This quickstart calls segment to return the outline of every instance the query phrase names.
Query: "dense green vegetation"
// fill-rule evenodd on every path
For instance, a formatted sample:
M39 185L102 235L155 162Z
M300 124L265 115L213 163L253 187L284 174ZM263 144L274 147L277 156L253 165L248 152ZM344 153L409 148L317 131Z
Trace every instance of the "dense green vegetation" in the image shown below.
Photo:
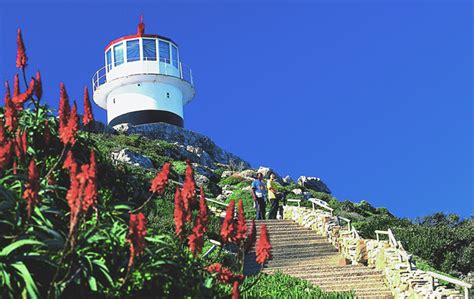
M356 298L352 293L330 293L322 291L321 289L304 280L298 279L282 273L276 273L272 275L267 275L265 274L259 278L255 277L248 278L243 285L243 289L251 287L248 292L246 292L241 296L244 298L299 298L303 299L308 298L334 299L345 298ZM219 286L228 292L230 292L231 288L228 284Z

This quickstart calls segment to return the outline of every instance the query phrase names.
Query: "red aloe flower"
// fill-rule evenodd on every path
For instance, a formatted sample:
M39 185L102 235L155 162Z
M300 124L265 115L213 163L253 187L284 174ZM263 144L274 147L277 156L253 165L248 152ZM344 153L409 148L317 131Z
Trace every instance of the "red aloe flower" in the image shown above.
M35 94L38 100L40 100L42 96L43 91L42 88L42 82L41 75L39 71L39 69L36 73L35 80L36 81Z
M195 220L195 223L192 232L188 237L188 244L190 249L194 256L201 252L204 242L204 234L207 230L206 226L208 221L207 211L207 207L204 192L202 186L201 188L200 205L200 209L198 214Z
M11 100L10 95L10 90L9 85L7 80L5 83L6 91L4 99L5 105L5 124L8 129L12 132L16 130L18 123L18 115L15 106Z
M97 168L96 163L95 152L91 149L90 160L90 164L85 167L83 165L83 172L87 173L87 184L84 190L82 209L83 212L87 212L90 207L96 209L97 198L98 194L97 189Z
M187 164L185 173L185 177L182 190L183 203L184 203L185 218L187 222L191 222L191 215L192 217L191 208L195 205L196 199L196 187L194 179L193 171L192 166L189 160L187 160L186 163Z
M203 187L201 185L200 190L200 201L199 212L198 216L201 220L202 224L204 227L204 231L208 230L207 229L208 219L208 209L207 204Z
M68 121L70 112L70 107L68 95L65 87L64 83L61 82L60 87L60 99L58 115L59 117L59 133L61 134L62 130L63 132L67 126Z
M49 122L46 118L44 125L43 135L44 143L47 146L49 146L51 141L51 132L49 126Z
M71 150L69 150L66 155L66 159L64 160L63 167L64 169L68 169L71 173L77 173L77 165L74 158L73 154Z
M168 182L168 177L170 170L170 163L166 162L163 166L161 171L156 175L151 184L150 191L153 193L163 194L163 193Z
M258 241L256 245L256 262L262 265L269 259L272 257L271 252L271 248L272 248L270 243L267 229L265 224L260 225L260 236Z
M231 200L228 206L226 211L226 215L222 224L220 235L221 233L222 242L225 243L234 241L236 233L236 225L234 219L234 214L235 204L234 200Z
M60 128L59 136L63 144L65 145L69 144L74 145L76 141L76 134L78 130L79 125L78 122L77 107L75 102L74 102L71 110L69 116L68 123L67 121L67 126L61 128L61 125Z
M240 299L239 287L239 283L238 281L234 281L233 285L232 294L232 299Z
M256 241L256 229L255 220L252 220L252 224L250 232L247 237L244 247L245 253L248 253L250 250L254 245Z
M14 85L12 101L14 103L16 110L20 110L19 111L23 110L23 106L25 101L29 99L33 94L34 93L36 88L35 89L36 84L34 79L31 80L26 91L24 93L20 93L19 81L19 77L17 73L14 78Z
M204 244L204 228L201 221L199 217L198 217L195 222L195 226L193 228L192 232L188 237L188 245L190 249L190 250L193 254L195 256L202 251L202 248Z
M22 161L25 156L26 158L27 148L28 147L27 140L27 133L25 130L22 135L20 132L21 131L17 131L14 150L18 161Z
M174 201L175 206L174 211L175 232L177 236L181 236L184 226L184 222L185 218L183 212L183 202L181 193L179 188L177 186L175 194Z
M243 281L244 277L242 274L237 274L233 273L230 269L224 267L219 263L215 263L205 268L209 273L217 273L217 280L222 283L232 283L236 281L241 282Z
M91 104L87 87L85 87L84 90L84 106L83 125L85 126L94 120L94 118L92 112Z
M21 29L18 29L17 34L17 47L16 66L18 68L23 68L27 65L27 61L28 59L26 55L25 47L23 41L22 35L21 33Z
M246 235L248 229L246 224L245 219L243 204L242 199L240 199L238 203L238 213L237 222L236 235L235 239L237 243L239 243L245 239Z
M133 265L134 261L134 257L143 254L146 244L145 238L146 236L146 219L143 213L139 212L141 213L135 214L130 214L129 228L129 232L127 238L130 244L130 257L128 266L130 270Z
M29 216L30 218L33 207L38 203L39 181L39 176L35 161L31 160L29 164L28 171L28 182L26 186L25 190L23 194L23 198L27 201L28 205L27 208L28 218Z
M82 192L80 182L77 178L78 166L75 160L71 151L69 151L63 165L63 168L68 169L70 173L70 187L66 195L67 202L70 208L70 236L74 230L77 223L79 213L81 209L81 196Z

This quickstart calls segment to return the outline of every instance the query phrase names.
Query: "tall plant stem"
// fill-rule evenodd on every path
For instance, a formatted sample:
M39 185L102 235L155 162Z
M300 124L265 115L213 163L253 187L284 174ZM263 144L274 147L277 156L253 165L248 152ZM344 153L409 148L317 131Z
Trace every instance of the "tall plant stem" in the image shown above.
M66 146L67 148L66 144L63 148L61 153L57 161L56 162L48 172L45 177L48 178L49 176L52 172L57 166L62 159L63 156L66 150Z

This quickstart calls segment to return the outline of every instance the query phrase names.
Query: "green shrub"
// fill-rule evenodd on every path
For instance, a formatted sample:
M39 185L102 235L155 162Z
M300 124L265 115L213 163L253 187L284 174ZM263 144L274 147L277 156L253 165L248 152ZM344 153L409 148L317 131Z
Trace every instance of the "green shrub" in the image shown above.
M249 286L255 283L255 285L247 291L241 294L242 298L322 298L332 298L336 299L343 298L356 298L352 293L337 293L325 292L307 281L277 272L277 273L269 275L263 273L260 277L256 276L248 277L247 278L239 289L244 291ZM223 288L225 293L228 293L232 291L232 286L228 285L222 285L221 288Z

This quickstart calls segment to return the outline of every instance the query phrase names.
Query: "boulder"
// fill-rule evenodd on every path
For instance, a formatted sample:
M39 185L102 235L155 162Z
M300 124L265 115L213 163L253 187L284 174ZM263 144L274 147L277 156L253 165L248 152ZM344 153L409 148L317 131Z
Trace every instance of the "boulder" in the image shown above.
M249 178L256 179L257 175L257 172L255 170L251 169L247 169L242 171L238 174L241 176L245 178Z
M223 171L222 176L221 174L221 178L224 178L232 176L234 173L233 171L227 170L228 171Z
M300 176L298 179L298 185L303 186L314 191L319 192L324 192L328 194L332 194L330 190L327 186L321 179L316 177L312 177Z
M300 195L304 192L301 191L303 190L298 188L297 189L293 189L292 192L296 195Z
M111 158L113 163L117 163L119 162L124 163L135 166L141 167L147 169L151 169L153 168L153 164L150 158L147 157L134 152L126 148L125 148L118 151L115 151L111 153Z
M309 192L303 192L303 196L305 200L307 200L311 198L312 196L313 195Z

